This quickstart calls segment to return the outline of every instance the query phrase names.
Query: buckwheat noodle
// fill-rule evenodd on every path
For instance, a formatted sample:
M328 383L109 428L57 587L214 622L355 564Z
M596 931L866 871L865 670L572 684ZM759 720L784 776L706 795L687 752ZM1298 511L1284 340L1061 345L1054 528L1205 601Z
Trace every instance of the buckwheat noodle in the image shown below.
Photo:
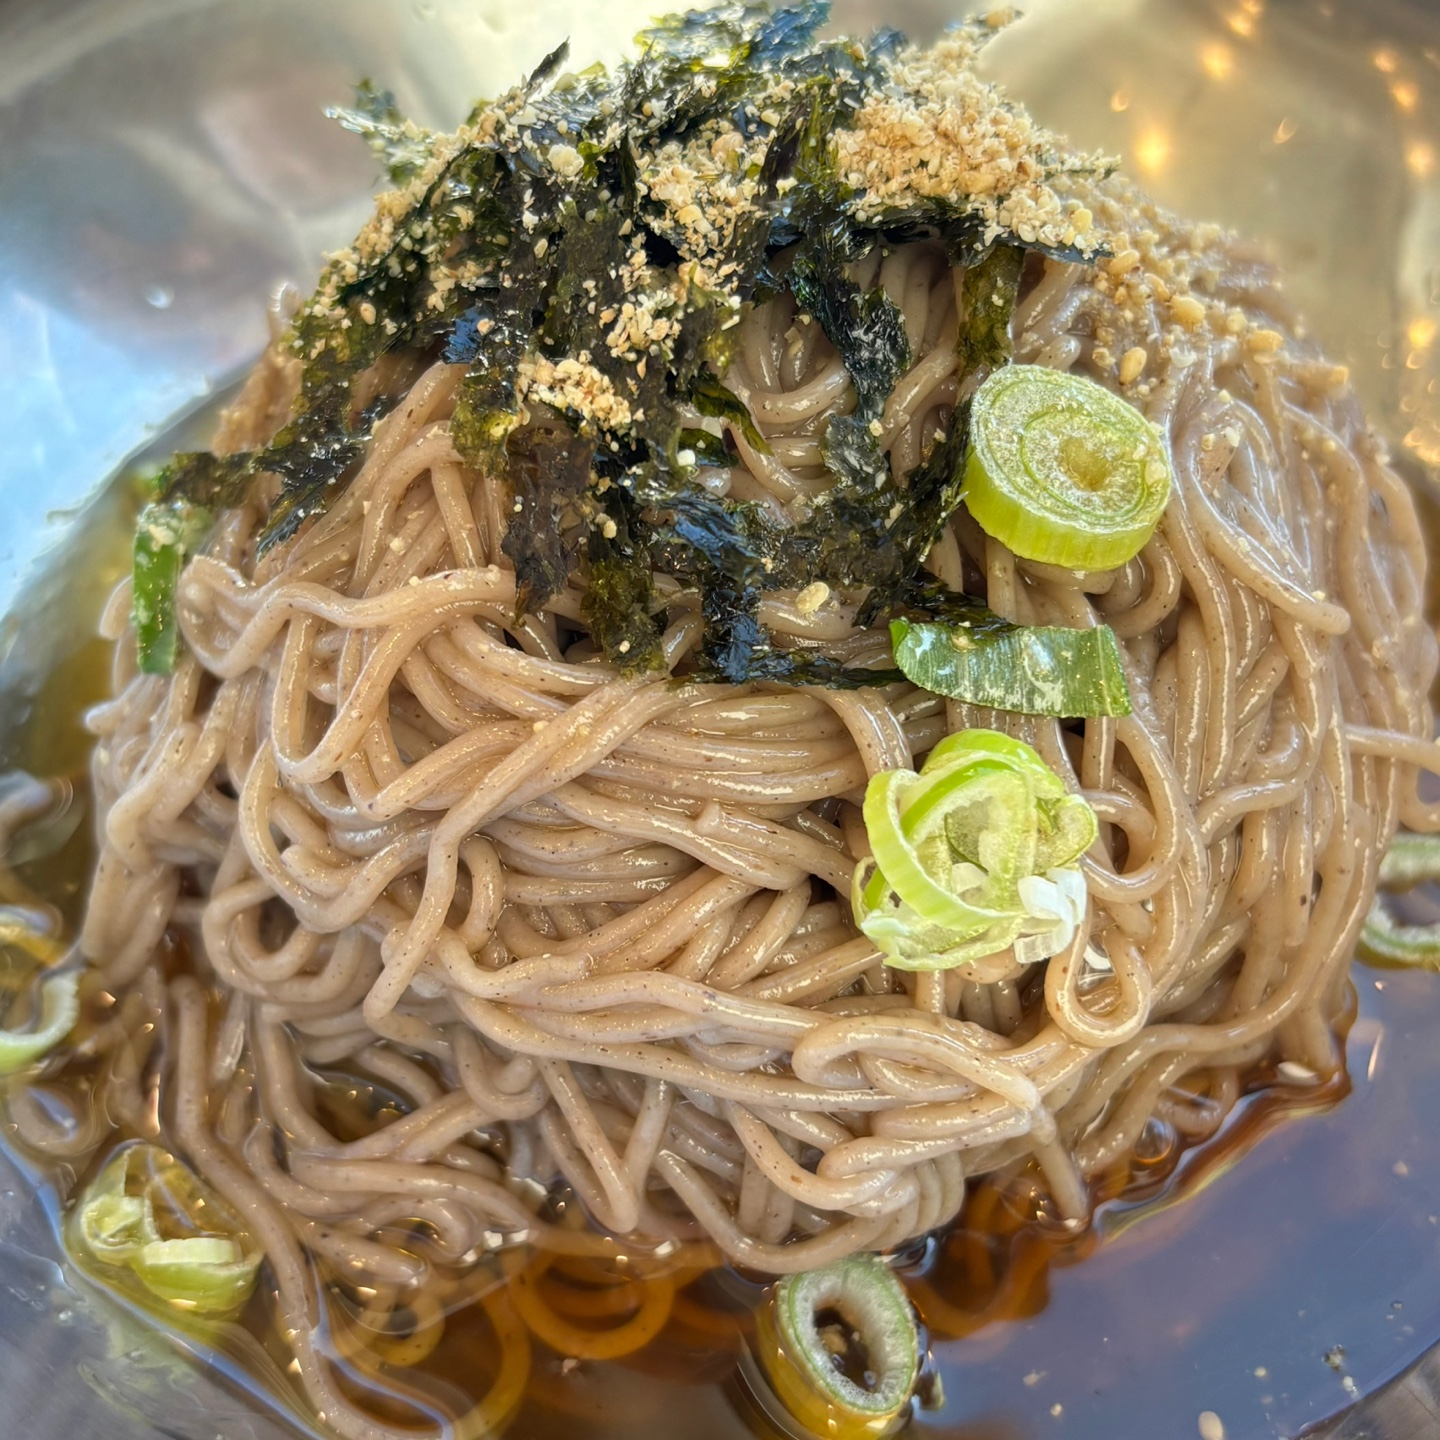
M1440 817L1416 796L1417 767L1435 768L1427 694L1437 657L1422 611L1424 556L1413 505L1349 390L1287 330L1268 271L1229 241L1209 241L1213 297L1288 336L1275 355L1206 331L1169 346L1158 306L1123 315L1093 268L1048 261L1023 295L1014 325L1017 359L1114 378L1094 336L1106 326L1146 349L1152 378L1139 403L1170 437L1176 484L1161 527L1135 560L1113 573L1074 573L1018 560L960 513L928 563L1016 622L1112 626L1125 645L1134 715L1072 724L971 709L905 685L859 692L686 681L701 629L699 599L664 576L666 675L622 678L594 658L575 581L541 613L515 623L505 486L461 463L447 429L460 368L431 363L375 432L362 470L320 522L259 562L252 545L267 499L231 513L179 586L184 652L173 677L135 674L122 584L103 622L115 645L115 698L92 713L102 846L82 939L118 1005L100 1051L102 1109L118 1121L146 1114L155 1038L166 1037L157 1111L173 1142L265 1245L304 1387L337 1432L357 1438L396 1434L340 1392L314 1332L323 1310L313 1266L394 1297L515 1238L571 1253L709 1239L735 1264L781 1274L921 1235L955 1216L969 1178L1035 1161L1060 1216L1085 1216L1088 1179L1126 1157L1154 1115L1195 1139L1215 1130L1260 1062L1333 1073L1348 960L1396 824L1433 829ZM1068 951L1027 970L1003 953L965 969L911 976L886 969L849 917L848 876L866 846L857 803L871 773L915 764L946 732L989 725L1025 739L1099 812L1102 837L1083 863L1093 903ZM728 383L748 404L771 453L731 433L742 463L705 483L794 517L827 482L817 440L828 418L854 404L846 369L817 327L782 296L750 313ZM881 443L903 476L964 396L953 358L959 279L938 250L919 242L858 263L901 306L916 360L885 408ZM761 612L776 637L863 665L886 658L886 635L853 628L856 596L808 609L782 591ZM313 1071L371 1076L401 1096L409 1111L359 1140L337 1140L318 1108ZM256 371L218 437L229 449L264 441L287 412L292 376L277 350ZM1157 254L1195 251L1188 233L1147 211ZM565 1182L594 1227L569 1227L542 1200ZM398 1220L428 1227L394 1244Z

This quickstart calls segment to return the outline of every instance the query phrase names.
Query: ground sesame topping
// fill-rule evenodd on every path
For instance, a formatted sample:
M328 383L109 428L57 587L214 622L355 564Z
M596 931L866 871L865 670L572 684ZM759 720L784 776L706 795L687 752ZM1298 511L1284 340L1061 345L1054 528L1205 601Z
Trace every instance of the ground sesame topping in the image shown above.
M974 31L960 28L929 49L907 48L888 66L888 86L859 109L853 129L840 131L836 138L840 172L850 184L864 190L860 214L874 216L927 199L968 205L985 220L987 242L1010 232L1026 243L1074 247L1085 254L1101 248L1102 238L1093 233L1093 215L1081 201L1066 194L1071 176L1093 174L1108 165L1104 157L1063 152L1055 137L976 75L973 68L979 45Z
M609 378L588 361L588 357L577 358L567 357L555 363L541 355L521 361L518 372L519 382L518 389L521 399L533 399L576 414L584 423L597 424L613 430L630 429L634 417L629 403L616 393Z

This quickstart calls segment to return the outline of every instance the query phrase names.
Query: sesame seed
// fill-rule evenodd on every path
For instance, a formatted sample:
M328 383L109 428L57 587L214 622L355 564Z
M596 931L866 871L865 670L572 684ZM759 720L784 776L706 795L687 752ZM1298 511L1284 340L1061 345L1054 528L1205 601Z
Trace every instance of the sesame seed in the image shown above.
M1205 321L1205 308L1202 302L1192 296L1183 295L1174 298L1170 303L1171 312L1176 321L1187 328L1196 328Z
M830 597L831 591L829 585L822 581L813 581L797 594L795 601L796 608L801 614L808 615L817 612Z
M1121 359L1119 369L1119 378L1122 384L1128 385L1139 379L1144 370L1149 357L1143 347L1136 346L1126 351Z

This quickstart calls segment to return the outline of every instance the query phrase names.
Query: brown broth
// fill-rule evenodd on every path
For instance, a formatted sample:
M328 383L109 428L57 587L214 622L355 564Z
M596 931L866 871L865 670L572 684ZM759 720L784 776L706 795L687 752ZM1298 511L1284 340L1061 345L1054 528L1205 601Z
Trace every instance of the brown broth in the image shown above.
M1357 1007L1349 1035L1350 1074L1320 1087L1257 1083L1212 1141L1191 1150L1153 1123L1133 1164L1103 1179L1095 1223L1076 1232L1047 1219L1026 1179L974 1185L958 1223L911 1255L903 1274L926 1327L944 1405L916 1411L915 1432L974 1440L1024 1437L1192 1434L1199 1411L1216 1410L1232 1435L1290 1434L1394 1374L1440 1333L1440 1150L1427 1139L1440 1094L1440 987L1431 976L1356 971ZM683 1433L690 1440L782 1433L747 1389L744 1358L764 1286L691 1250L649 1296L670 1292L668 1320L655 1339L619 1359L572 1361L534 1340L526 1396L509 1433L524 1440L635 1440ZM119 484L92 506L31 592L1 677L0 766L67 778L72 793L51 843L17 870L75 925L92 849L81 712L106 689L106 648L93 638L97 611L123 564L132 493ZM490 1385L499 1370L495 1328L479 1297L516 1288L519 1269L551 1310L582 1331L635 1323L648 1295L629 1264L559 1260L514 1251L442 1278L447 1318L435 1344L433 1317L356 1347L365 1326L336 1319L353 1390L391 1420L415 1421L415 1404L459 1412ZM288 1361L263 1284L240 1321L207 1338L260 1401L293 1413L304 1408L284 1370ZM359 1135L399 1110L398 1098L365 1076L326 1072L323 1113L338 1133ZM60 1202L104 1157L30 1169ZM376 1357L429 1350L414 1366L384 1365Z

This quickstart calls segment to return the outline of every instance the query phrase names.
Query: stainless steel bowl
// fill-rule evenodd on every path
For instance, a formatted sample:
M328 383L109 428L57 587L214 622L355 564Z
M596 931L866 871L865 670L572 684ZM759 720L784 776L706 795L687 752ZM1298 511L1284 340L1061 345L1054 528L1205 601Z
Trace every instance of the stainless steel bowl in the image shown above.
M389 86L417 119L453 124L476 95L501 90L566 32L579 58L613 57L656 0L47 0L0 0L0 615L0 750L47 720L30 712L35 677L81 654L107 574L64 545L75 515L128 454L171 443L172 423L235 378L264 343L266 298L284 281L309 282L325 249L345 242L363 217L374 172L369 152L322 117L364 75ZM1335 1116L1293 1123L1185 1206L1126 1229L1086 1265L1053 1279L1051 1311L952 1357L952 1410L920 1425L938 1435L1195 1435L1201 1409L1217 1411L1231 1436L1290 1434L1379 1389L1333 1432L1337 1437L1440 1435L1429 1361L1387 1392L1380 1387L1440 1336L1440 1160L1425 1124L1440 1099L1440 1069L1427 1059L1440 1006L1430 979L1360 977L1361 1013L1349 1047L1356 1094ZM1333 354L1350 364L1377 420L1418 480L1440 459L1440 4L1420 0L1031 0L1031 15L996 42L988 63L1044 119L1085 145L1120 152L1163 201L1190 215L1221 220L1270 243L1284 263L1297 306ZM230 1375L187 1364L184 1347L95 1295L59 1263L44 1193L6 1166L0 1189L0 1433L49 1440L94 1429L113 1439L272 1440L304 1427L255 1403ZM961 0L836 0L844 28L894 23L925 36L953 17ZM741 1433L718 1409L675 1392L695 1439ZM1211 1274L1250 1266L1249 1284L1210 1285ZM1230 1329L1248 1335L1252 1353L1218 1343ZM1256 1235L1272 1247L1265 1265L1253 1261Z

